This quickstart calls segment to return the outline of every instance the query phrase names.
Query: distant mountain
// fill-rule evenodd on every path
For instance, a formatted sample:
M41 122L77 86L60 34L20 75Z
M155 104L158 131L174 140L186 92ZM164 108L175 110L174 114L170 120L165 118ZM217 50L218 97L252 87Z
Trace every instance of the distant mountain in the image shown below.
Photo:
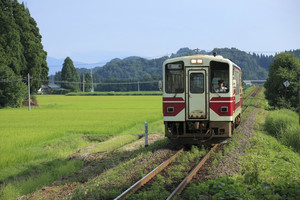
M164 57L156 59L149 60L139 57L129 57L122 60L120 59L114 59L109 62L95 73L100 75L102 79L112 78L117 79L142 79L146 76L158 75L162 76L162 63L169 57ZM192 50L188 48L180 48L177 53L170 55L171 58L183 56L188 56L198 54L203 54L212 55L213 52L216 52L217 54L230 59L242 68L243 74L243 79L266 79L268 72L268 67L272 61L273 57L267 57L268 59L264 66L261 65L260 59L265 57L257 55L253 55L237 49L235 48L215 48L212 52L207 52L203 50Z
M101 81L107 82L129 80L158 80L162 78L162 64L165 60L169 58L167 56L155 59L150 60L140 57L135 56L131 56L123 59L116 58L107 63L102 67L98 67L93 70L93 76L96 82ZM241 67L243 73L242 76L243 79L250 79L254 80L261 79L266 79L267 77L270 65L272 63L274 56L272 55L260 55L255 53L251 54L244 51L239 50L235 48L216 48L209 52L202 50L192 50L186 47L180 49L174 54L170 56L172 58L182 56L186 56L198 54L203 54L212 55L214 51L219 55L221 55L225 58L231 59L236 64ZM82 72L89 73L89 71L83 64L75 65L78 73L81 74ZM287 52L294 54L300 60L300 50L293 50ZM63 61L62 59L61 66L62 66Z
M59 59L47 56L47 61L46 59L49 69L49 76L52 75L54 75L56 72L61 71L62 67L63 64L65 59ZM100 62L91 64L77 61L73 61L75 68L80 68L85 72L92 68L99 67L101 67L106 64L107 61ZM87 70L84 70L85 69Z

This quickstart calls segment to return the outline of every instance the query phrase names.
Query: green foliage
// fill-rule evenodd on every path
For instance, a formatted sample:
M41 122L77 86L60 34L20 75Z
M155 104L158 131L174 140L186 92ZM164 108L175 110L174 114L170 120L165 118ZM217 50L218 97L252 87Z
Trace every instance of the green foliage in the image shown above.
M227 49L229 48L224 48L220 49L216 48L212 51L217 53L217 54L221 55L225 58L226 58L230 59L240 67L241 67L243 73L242 74L242 78L245 79L256 80L254 79L262 80L266 78L267 76L267 70L260 66L257 62L257 57L255 57L243 51L241 51L235 48Z
M109 62L104 66L97 71L96 74L99 74L101 77L106 78L112 77L118 79L141 79L142 77L157 74L161 75L162 73L161 69L162 65L162 64L167 58L168 57L164 57L157 59L148 60L143 58L137 57L129 57L122 60L120 59L114 59Z
M298 152L300 153L300 133L299 118L298 114L292 111L284 109L281 110L271 111L267 115L265 123L266 129L267 130L269 134L274 136L278 139L284 144L293 148Z
M19 81L13 81L16 80L20 80L20 77L16 76L12 70L12 69L4 65L0 65L0 80L3 80L0 85L0 108L3 107L20 107L22 103L22 100L26 98L27 95L26 86L23 82Z
M182 195L183 199L192 200L225 199L231 200L236 199L236 200L243 199L250 199L254 200L261 199L271 199L269 200L278 199L297 199L300 194L299 187L298 183L293 183L285 185L280 184L276 184L264 183L256 185L251 185L245 184L241 178L237 179L225 176L218 179L209 181L198 185L192 184L186 189Z
M283 108L296 109L298 105L299 101L298 97L298 90L300 86L300 62L296 57L291 54L287 53L281 53L274 58L274 62L271 64L270 69L269 75L266 83L265 84L266 89L265 93L270 105L276 107ZM286 88L283 84L285 81L289 81L290 85Z
M30 15L29 10L25 8L24 4L20 4L17 0L6 0L0 2L0 63L2 70L10 67L9 76L13 82L19 82L23 81L25 84L25 79L22 79L29 73L34 80L31 81L31 93L41 87L41 79L47 80L48 70L46 59L47 54L43 49L41 42L41 35L39 34L39 30L35 21ZM17 83L13 84L9 84L9 89L4 90L0 89L1 96L12 96L8 91L18 91L22 89L26 92L26 88L21 86L21 83ZM6 101L0 103L3 105L16 107L21 105L15 101L20 102L24 96L19 93L11 100L13 102L8 102L9 98L1 99ZM1 81L4 77L0 77ZM20 78L22 80L15 80ZM16 96L18 100L15 100Z
M39 29L37 28L37 24L34 19L30 15L29 10L25 7L23 3L21 4L17 3L17 1L13 1L13 10L15 22L18 27L18 31L20 34L20 41L23 48L23 54L25 58L26 67L20 71L23 76L29 73L34 79L34 81L31 81L31 91L35 91L41 87L41 80L48 80L48 73L49 69L48 69L46 61L47 53L43 50L43 46L41 42L41 36L39 33Z
M90 92L92 88L92 78L90 73L82 73L80 76L80 82L83 83L83 82L86 84L81 84L81 91ZM83 88L84 85L84 90Z
M61 80L63 81L70 82L72 83L63 83L61 84L63 88L68 89L69 89L72 91L76 92L80 91L79 86L79 77L77 73L72 60L68 57L64 60L62 71L61 74Z

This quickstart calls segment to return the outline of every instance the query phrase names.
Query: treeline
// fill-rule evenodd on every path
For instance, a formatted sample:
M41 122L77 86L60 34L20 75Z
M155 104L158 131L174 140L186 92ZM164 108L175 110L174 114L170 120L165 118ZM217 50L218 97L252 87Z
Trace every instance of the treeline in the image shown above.
M119 59L117 58L112 60L102 67L93 68L93 83L121 83L119 84L104 85L104 84L95 86L95 91L137 91L138 84L127 84L128 82L151 81L162 80L162 65L165 60L170 58L166 56L160 58L147 60L149 59L138 57L130 57L123 59ZM202 50L198 51L187 48L182 48L177 51L177 53L170 56L171 58L175 57L202 54L212 55L214 51L219 55L230 59L242 68L243 73L242 76L243 79L258 80L263 80L267 79L269 69L274 57L273 55L252 54L233 48L215 48L210 53ZM148 84L142 85L140 89L146 91L154 89L158 90L157 83ZM91 72L87 69L82 68L76 70L80 78L82 73L87 74ZM300 50L295 50L288 52L300 58ZM57 72L54 78L57 81L61 80L61 72Z
M186 56L198 54L203 54L212 55L214 51L219 55L230 59L242 68L243 73L242 76L243 79L259 80L267 78L270 65L273 61L274 55L268 55L258 54L254 53L252 54L233 48L216 48L209 52L205 51L200 51L192 50L188 48L182 48L177 51L177 53L170 56L172 59L173 57ZM157 74L162 76L162 64L166 59L170 57L161 57L162 58L148 60L143 58L137 57L131 57L123 59L114 59L109 62L101 68L97 68L96 75L100 76L102 80L111 77L119 79L132 79L136 78L138 79L143 77L146 75L150 75ZM300 58L300 50L296 50L288 52Z
M43 49L41 41L42 38L39 32L36 21L30 16L30 12L24 5L24 3L20 4L17 0L1 0L0 3L0 82L1 80L0 89L0 107L4 107L8 106L12 107L16 107L20 106L23 99L26 98L27 90L27 74L29 73L32 79L30 87L32 92L40 88L43 80L47 82L48 78L48 69L46 60L47 54Z
M95 87L95 91L114 91L118 92L133 91L159 91L159 81L163 79L162 78L161 75L157 75L155 74L151 76L150 75L146 75L141 79L117 79L110 77L102 81L101 84L97 84Z

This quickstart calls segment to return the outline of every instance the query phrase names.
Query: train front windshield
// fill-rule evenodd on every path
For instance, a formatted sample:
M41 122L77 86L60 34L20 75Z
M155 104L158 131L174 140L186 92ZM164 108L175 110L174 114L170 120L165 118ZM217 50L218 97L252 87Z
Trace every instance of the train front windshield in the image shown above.
M165 74L165 89L166 93L183 93L184 91L184 76L183 67L183 63L179 62L181 63L176 63L168 64L164 67L166 67Z
M220 62L212 61L210 62L211 78L211 92L214 93L225 93L229 92L229 64Z

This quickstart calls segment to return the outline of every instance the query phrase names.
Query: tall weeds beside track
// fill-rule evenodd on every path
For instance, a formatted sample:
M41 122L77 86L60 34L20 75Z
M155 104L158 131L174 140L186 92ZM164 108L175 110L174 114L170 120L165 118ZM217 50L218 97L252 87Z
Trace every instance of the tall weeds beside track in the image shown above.
M282 110L277 110L269 112L266 118L265 124L267 132L271 135L274 136L284 144L293 148L296 152L300 153L300 127L298 123L299 119L298 114L290 110L284 109L280 109Z

